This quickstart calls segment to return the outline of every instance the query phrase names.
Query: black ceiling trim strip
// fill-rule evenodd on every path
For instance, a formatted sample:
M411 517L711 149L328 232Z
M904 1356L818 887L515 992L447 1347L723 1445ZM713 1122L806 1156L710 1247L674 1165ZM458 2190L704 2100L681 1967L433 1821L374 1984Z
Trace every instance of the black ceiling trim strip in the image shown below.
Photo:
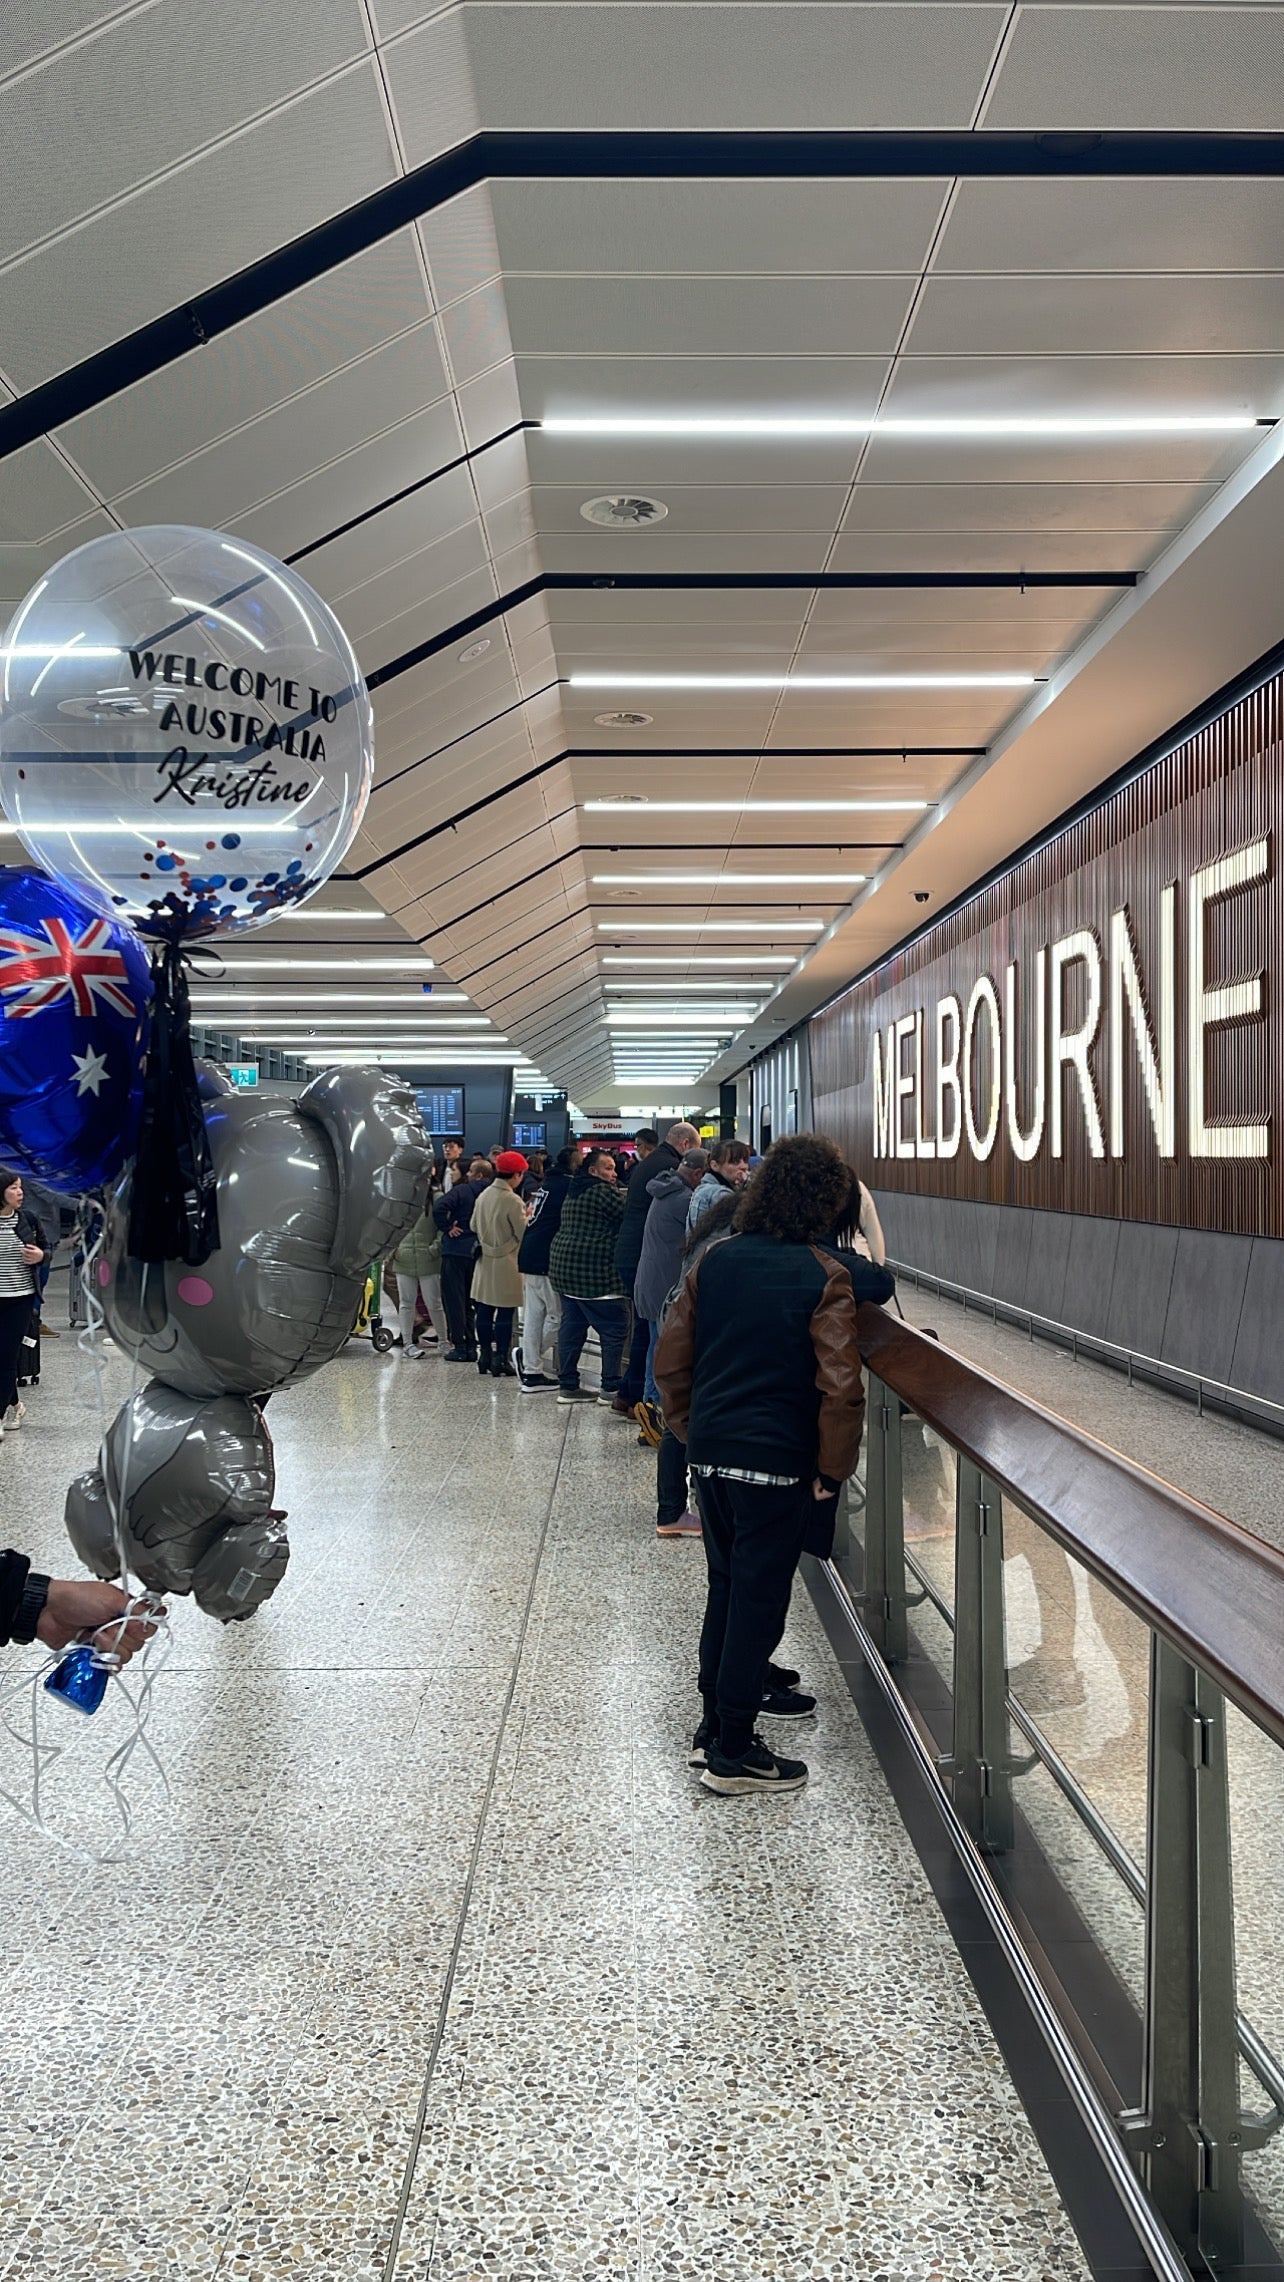
M788 590L793 591L940 590L1131 588L1138 584L1139 572L1110 570L1031 571L1016 569L999 571L754 571L711 573L648 572L604 574L545 572L540 583L546 593L614 590L623 592Z
M283 559L290 566L296 565L316 552L451 473L459 470L513 436L539 425L534 420L521 419L498 434L400 489L359 514L347 520Z
M628 574L604 577L586 573L542 573L373 670L365 679L372 692L523 604L553 591L701 591L786 589L811 592L842 591L1024 590L1031 588L1111 589L1136 587L1140 574L1132 571L1095 571L1026 572L1018 569L1007 571L836 572L670 573Z
M574 804L548 815L535 825L522 832L509 842L496 847L488 848L484 854L463 867L456 873L434 881L431 893L440 893L468 875L472 870L490 862L496 862L505 854L520 846L525 839L548 829L576 813ZM570 853L579 852L578 848Z
M464 638L512 611L525 602L537 598L544 590L544 578L536 578L502 596L376 669L366 676L367 686L372 692L436 655L459 639Z
M943 757L967 759L982 757L988 748L923 747L912 744L873 748L847 747L785 748L741 747L729 748L680 745L664 748L645 748L630 745L626 748L569 748L561 757L569 760L594 759L610 760L736 758L767 760L801 758L867 758Z
M470 984L493 966L500 965L519 955L533 944L546 941L552 929L547 924L519 943L512 945L465 973L460 971L452 964L452 972L456 981L464 985ZM591 937L588 942L568 950L564 957L591 957L597 947L595 939ZM582 915L566 913L553 922L553 926L572 925ZM418 939L422 945L431 940L431 936L426 935ZM471 952L465 951L462 956L470 956Z
M576 859L580 852L577 847L559 855L512 882L499 888L476 905L437 923L434 933L447 932L462 924L477 913L491 908L501 900L566 863Z
M568 758L564 752L560 752L549 759L510 779L506 783L399 846L347 875L353 881L361 881L407 854L455 828L461 823L487 809L521 787L541 777Z
M534 976L523 976L520 982L511 989L498 992L493 1002L497 1005L503 1004L522 992L534 990L551 977L565 972L566 959L559 959L555 966ZM580 978L578 982L568 987L568 991L558 995L569 995L569 990L600 987L604 979L596 970L589 976ZM572 956L592 957L594 948L590 946L583 951ZM554 1000L548 1003L558 1003Z
M1284 138L1276 134L1024 134L983 131L945 133L483 133L406 175L243 270L42 384L0 412L0 458L140 381L487 179L872 179L934 176L1011 179L1128 176L1175 178L1284 176Z
M550 681L498 711L468 731L462 732L442 745L380 781L373 788L373 795L387 789L418 769L486 730L513 713L520 712L536 698L559 686L560 677L554 676ZM460 814L472 813L466 810Z

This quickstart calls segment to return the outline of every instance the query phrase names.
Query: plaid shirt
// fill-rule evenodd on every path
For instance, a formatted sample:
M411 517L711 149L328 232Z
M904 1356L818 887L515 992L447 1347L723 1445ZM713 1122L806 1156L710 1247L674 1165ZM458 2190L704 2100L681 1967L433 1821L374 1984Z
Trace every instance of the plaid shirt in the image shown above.
M561 1221L550 1251L549 1276L555 1290L566 1296L598 1299L627 1297L615 1266L615 1249L625 1205L625 1191L590 1175L576 1175L564 1200Z

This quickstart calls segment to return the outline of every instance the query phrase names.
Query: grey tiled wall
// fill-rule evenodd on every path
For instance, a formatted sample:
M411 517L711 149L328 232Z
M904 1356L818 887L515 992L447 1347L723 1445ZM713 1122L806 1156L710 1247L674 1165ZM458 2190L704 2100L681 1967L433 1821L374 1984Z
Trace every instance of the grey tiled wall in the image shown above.
M892 1257L1014 1307L1032 1309L1069 1327L1272 1401L1284 1403L1284 1241L890 1192L874 1192Z

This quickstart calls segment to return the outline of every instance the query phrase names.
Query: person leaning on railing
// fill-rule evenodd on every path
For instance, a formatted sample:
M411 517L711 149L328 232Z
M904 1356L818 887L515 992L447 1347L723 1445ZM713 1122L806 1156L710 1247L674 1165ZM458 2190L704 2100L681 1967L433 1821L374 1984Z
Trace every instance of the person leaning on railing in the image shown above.
M755 1731L769 1659L783 1632L794 1572L803 1549L823 1550L817 1527L831 1543L835 1500L859 1453L865 1405L856 1324L856 1299L889 1297L892 1278L856 1253L840 1253L833 1238L853 1203L853 1174L833 1142L803 1134L776 1143L738 1206L733 1238L710 1246L687 1273L658 1341L654 1371L666 1424L683 1444L698 1488L709 1577L698 1674L704 1714L693 1740L691 1764L703 1762L705 1786L726 1793L799 1788L808 1778L804 1762L777 1757Z

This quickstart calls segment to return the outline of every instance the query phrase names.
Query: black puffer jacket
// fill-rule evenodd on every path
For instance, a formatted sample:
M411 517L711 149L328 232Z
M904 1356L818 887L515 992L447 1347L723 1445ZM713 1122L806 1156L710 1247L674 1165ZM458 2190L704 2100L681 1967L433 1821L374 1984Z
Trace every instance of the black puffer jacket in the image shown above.
M616 1246L615 1265L624 1288L632 1291L640 1259L646 1220L651 1205L650 1184L664 1172L676 1170L681 1160L678 1153L666 1142L633 1167L627 1187L624 1215Z
M524 1274L544 1276L548 1274L550 1248L560 1226L564 1202L570 1187L570 1175L553 1172L546 1176L532 1199L530 1219L518 1253L518 1268Z

